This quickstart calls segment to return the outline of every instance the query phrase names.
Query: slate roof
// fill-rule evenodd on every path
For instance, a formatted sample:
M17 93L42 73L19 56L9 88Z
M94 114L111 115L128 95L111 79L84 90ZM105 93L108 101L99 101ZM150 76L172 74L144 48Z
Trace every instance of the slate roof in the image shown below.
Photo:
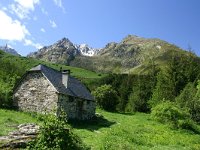
M66 88L62 83L62 72L56 70L41 64L33 68L28 71L29 72L41 71L45 77L49 80L59 93L66 94L64 95L69 95L74 97L78 97L84 99L90 100L94 100L93 96L92 96L88 90L80 81L73 77L72 78L69 74L68 83L68 87Z

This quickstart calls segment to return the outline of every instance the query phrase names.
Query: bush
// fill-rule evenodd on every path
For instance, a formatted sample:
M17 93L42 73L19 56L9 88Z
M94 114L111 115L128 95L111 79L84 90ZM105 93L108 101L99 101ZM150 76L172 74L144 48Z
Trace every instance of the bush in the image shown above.
M194 84L194 83L189 82L181 92L179 96L176 97L176 101L178 105L179 104L181 107L185 107L191 109L193 108L193 103L197 90L195 85Z
M96 89L93 93L94 96L99 107L108 111L114 111L116 110L116 106L118 103L118 99L117 92L113 89L111 85L105 85L107 84L103 85L97 88Z
M192 102L193 106L191 110L193 111L191 113L193 118L196 122L200 123L200 80L198 80L197 91L195 97Z
M170 102L164 102L159 104L153 108L152 109L151 116L153 119L162 123L166 123L170 125L174 128L179 128L186 129L194 131L198 132L197 131L197 127L195 123L190 119L190 115L187 111L180 108L174 103Z
M158 121L164 123L171 122L175 123L179 120L182 119L180 120L188 118L188 116L189 114L179 109L178 106L175 105L175 103L169 102L163 102L159 104L153 108L152 109L151 115L152 117L153 118Z
M178 103L180 107L186 108L188 109L192 119L197 122L200 123L200 83L198 82L197 86L193 83L189 82L176 99L177 105Z
M53 115L49 115L47 116L43 116L44 125L40 128L40 132L36 140L29 145L28 149L33 150L31 149L54 150L63 150L74 149L78 150L87 149L85 145L82 142L80 138L73 133L71 128L70 127L67 123L66 119L66 115L59 115L61 116L57 118L57 117Z
M200 129L198 127L195 123L195 122L190 119L185 119L187 120L179 120L178 123L178 128L180 128L193 131L193 132L198 133L200 132Z

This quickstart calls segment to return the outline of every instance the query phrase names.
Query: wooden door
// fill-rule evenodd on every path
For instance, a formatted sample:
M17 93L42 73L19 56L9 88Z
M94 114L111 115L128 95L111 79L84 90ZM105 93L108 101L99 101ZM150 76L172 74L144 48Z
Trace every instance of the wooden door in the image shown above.
M83 101L77 101L77 118L82 119L83 107Z

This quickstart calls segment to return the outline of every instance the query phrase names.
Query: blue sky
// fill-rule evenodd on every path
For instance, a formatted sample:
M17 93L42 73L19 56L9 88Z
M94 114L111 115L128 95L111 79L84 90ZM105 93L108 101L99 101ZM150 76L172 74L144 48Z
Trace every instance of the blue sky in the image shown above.
M69 38L74 43L78 44L85 43L94 48L102 48L109 42L119 42L129 34L135 35L148 38L159 38L176 45L184 49L188 49L189 45L196 54L200 55L200 0L0 0L0 45L5 45L6 43L18 51L22 55L26 55L44 46L50 45L64 37Z

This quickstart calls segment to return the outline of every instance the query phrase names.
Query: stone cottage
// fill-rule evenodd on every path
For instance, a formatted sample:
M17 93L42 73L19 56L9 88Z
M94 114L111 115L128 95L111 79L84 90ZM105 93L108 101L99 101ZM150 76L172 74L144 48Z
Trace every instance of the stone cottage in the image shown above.
M39 65L26 72L14 89L13 102L14 106L23 111L36 112L42 113L46 112L48 113L53 112L59 113L59 110L64 110L69 118L82 120L89 119L95 115L95 102L93 97L85 86L78 80L70 76L70 70L58 71L44 65Z

